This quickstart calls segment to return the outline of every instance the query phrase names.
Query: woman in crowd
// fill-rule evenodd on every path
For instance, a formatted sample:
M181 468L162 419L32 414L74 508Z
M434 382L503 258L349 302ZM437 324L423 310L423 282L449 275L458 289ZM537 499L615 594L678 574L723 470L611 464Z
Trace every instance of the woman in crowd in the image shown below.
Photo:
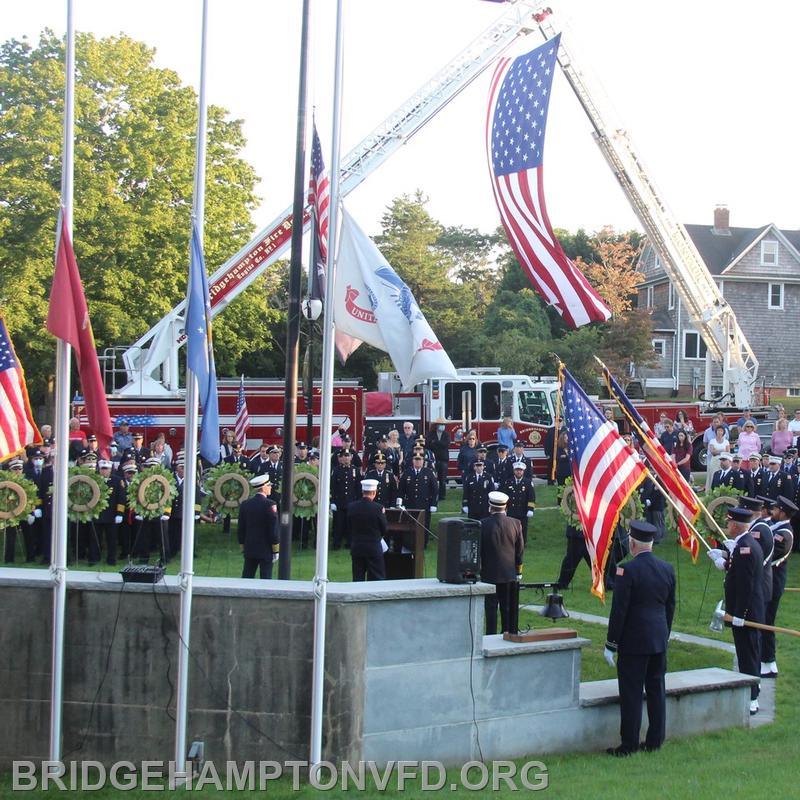
M517 437L511 417L507 416L503 418L500 428L497 430L496 435L497 445L506 445L510 453Z
M467 477L473 473L473 464L478 458L478 454L477 449L479 445L476 431L470 429L461 447L458 456L457 463L459 471L462 473L462 478L466 481Z
M722 424L718 424L715 429L715 437L708 443L707 454L706 491L710 489L713 474L720 468L720 455L724 452L730 453L731 449L730 444L727 438L725 428Z
M674 424L674 428L676 432L683 430L687 433L688 438L691 439L694 435L694 429L686 411L680 408L677 412Z
M793 436L792 432L788 430L788 422L785 416L777 420L776 429L773 433L771 439L771 451L773 455L783 455L785 450L792 446Z
M403 468L403 452L402 447L399 441L399 431L396 429L391 429L387 435L388 441L388 447L392 449L396 456L394 463L394 471L397 478Z
M761 439L755 429L755 423L751 420L747 420L744 425L737 440L737 451L742 460L742 468L747 469L749 466L749 459L751 454L761 452Z
M678 469L683 476L687 481L691 482L691 472L692 446L689 437L684 429L678 429L676 440L672 454L675 460Z

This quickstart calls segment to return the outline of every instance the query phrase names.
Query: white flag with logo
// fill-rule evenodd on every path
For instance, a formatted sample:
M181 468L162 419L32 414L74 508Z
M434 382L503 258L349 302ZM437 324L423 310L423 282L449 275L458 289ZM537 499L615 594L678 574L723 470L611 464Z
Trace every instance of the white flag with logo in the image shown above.
M342 208L341 236L337 265L335 297L335 324L337 330L389 353L405 390L409 390L416 384L430 377L457 377L456 370L425 318L410 290L386 260L373 242L360 228L349 214Z

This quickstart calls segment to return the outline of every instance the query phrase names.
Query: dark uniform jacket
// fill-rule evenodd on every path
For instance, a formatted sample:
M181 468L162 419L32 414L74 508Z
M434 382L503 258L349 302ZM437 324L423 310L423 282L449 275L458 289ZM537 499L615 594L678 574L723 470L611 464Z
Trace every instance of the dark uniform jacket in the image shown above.
M761 466L758 470L751 471L749 496L753 497L758 496L767 496L767 485L771 474L769 470Z
M514 582L523 562L524 547L521 523L503 513L495 513L481 520L481 564L480 575L482 581L496 584Z
M508 455L512 463L521 462L525 463L526 467L524 474L524 478L532 479L534 475L531 459L523 455L519 459L513 451ZM513 468L511 474L513 478Z
M111 474L106 481L107 486L111 488L111 491L106 508L101 512L98 518L98 522L103 523L113 523L117 515L124 516L126 510L127 496L127 489L122 479L118 475Z
M248 462L248 468L256 477L268 473L270 468L271 462L269 458L262 459L260 453L256 453ZM272 477L269 478L272 482Z
M244 546L243 555L248 558L259 559L272 558L273 553L279 550L278 513L276 502L260 493L257 493L242 503L239 509L238 532L238 542Z
M501 491L508 495L509 501L506 509L508 516L520 519L527 517L527 511L535 509L535 490L529 478L524 477L518 482L513 479L504 483L501 487Z
M382 556L380 541L387 534L388 528L387 522L383 507L378 503L363 497L360 499L349 503L347 507L347 522L350 538L350 550L352 556Z
M648 510L655 512L664 511L666 502L662 493L658 488L653 480L648 477L642 483L639 491L641 500Z
M751 524L749 532L758 543L762 550L763 558L763 575L764 589L763 594L765 606L772 596L772 570L770 566L774 550L774 543L773 532L768 522L765 518L761 518Z
M374 501L385 508L394 507L398 492L398 482L393 472L389 469L387 464L381 474L376 468L369 469L364 478L378 481L377 493Z
M450 433L446 430L440 434L434 430L427 433L425 447L433 454L434 458L437 463L448 463L449 459Z
M506 482L513 479L513 472L512 467L513 461L507 457L502 460L498 459L493 462L493 479L495 484L498 488Z
M23 467L23 475L37 486L37 498L36 507L42 510L43 516L47 517L51 516L52 496L49 490L53 483L54 475L52 466L48 465L43 465L37 477L32 461L27 461Z
M438 505L438 481L433 471L428 467L424 467L417 472L413 467L409 467L402 474L399 484L399 494L405 507L411 509L422 509L427 511L429 507Z
M339 465L334 468L331 478L331 497L330 502L336 505L338 510L345 510L349 504L361 495L359 470L353 465L346 467Z
M790 521L782 521L772 527L774 547L770 568L773 570L773 578L776 571L781 570L785 572L787 568L787 559L792 550L794 539L793 531Z
M725 600L725 610L729 615L758 622L764 621L763 572L763 552L756 540L748 532L739 537L735 547L728 560L724 584Z
M776 473L770 473L766 485L766 496L776 500L778 496L792 497L795 490L794 483L791 477L779 469Z
M726 470L719 469L712 476L711 488L713 489L720 486L724 486L738 490L746 490L746 480L741 470L730 468Z
M467 478L463 486L462 508L466 506L468 515L471 519L480 520L489 515L489 506L488 495L493 490L494 486L492 479L485 475L479 476L475 474Z
M640 553L631 560L617 567L606 645L610 650L633 655L652 655L666 651L675 609L675 575L672 565L659 559L650 552L646 551Z

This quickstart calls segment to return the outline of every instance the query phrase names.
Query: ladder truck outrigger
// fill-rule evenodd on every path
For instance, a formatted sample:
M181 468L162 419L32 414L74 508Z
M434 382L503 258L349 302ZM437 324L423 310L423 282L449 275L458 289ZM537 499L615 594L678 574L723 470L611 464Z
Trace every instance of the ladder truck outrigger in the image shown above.
M598 94L590 91L562 37L557 62L593 126L593 136L635 212L696 327L706 343L709 356L722 367L724 397L730 397L738 408L751 406L759 363L739 326L734 313L720 291L683 226L675 219L645 169L624 129L609 127L610 114L599 106ZM519 38L539 30L546 39L558 33L552 9L532 0L509 0L505 13L389 116L342 159L341 190L343 197L353 190L478 77L500 55L509 49ZM147 398L149 408L179 405L185 395L180 386L178 351L186 339L183 331L185 304L182 300L133 345L125 348L108 348L103 356L112 415L119 404L122 410L135 399ZM211 312L214 317L276 261L289 245L293 221L290 206L210 276ZM706 397L710 397L711 363L706 361ZM117 367L117 357L122 354L123 368ZM308 210L302 224L308 226Z

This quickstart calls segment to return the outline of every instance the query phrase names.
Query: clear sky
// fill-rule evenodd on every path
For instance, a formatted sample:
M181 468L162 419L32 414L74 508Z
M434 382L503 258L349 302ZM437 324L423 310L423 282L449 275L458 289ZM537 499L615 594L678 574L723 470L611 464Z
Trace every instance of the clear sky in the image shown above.
M769 0L757 4L735 0L648 2L641 0L552 0L552 7L568 25L564 39L582 70L601 83L665 199L683 223L711 223L714 204L728 203L733 225L752 226L773 222L784 228L800 228L797 87L799 56L800 4ZM210 0L209 99L243 121L248 144L245 154L262 178L258 190L262 203L253 220L260 229L291 203L297 94L300 0ZM347 0L343 151L347 151L505 10L504 5L474 0ZM377 232L382 212L395 195L421 189L430 196L430 212L443 223L492 230L499 222L488 179L482 131L488 80L486 73L350 196L347 206L369 232ZM595 230L607 224L623 230L639 225L591 137L589 123L560 73L553 89L545 151L546 190L551 221L558 228ZM75 0L77 29L103 36L124 32L157 48L157 64L175 69L186 83L198 84L200 0ZM330 158L330 97L332 90L334 1L315 0L313 84L326 163ZM0 39L34 37L45 27L64 33L66 0L26 0L2 5ZM518 52L539 44L535 35Z

